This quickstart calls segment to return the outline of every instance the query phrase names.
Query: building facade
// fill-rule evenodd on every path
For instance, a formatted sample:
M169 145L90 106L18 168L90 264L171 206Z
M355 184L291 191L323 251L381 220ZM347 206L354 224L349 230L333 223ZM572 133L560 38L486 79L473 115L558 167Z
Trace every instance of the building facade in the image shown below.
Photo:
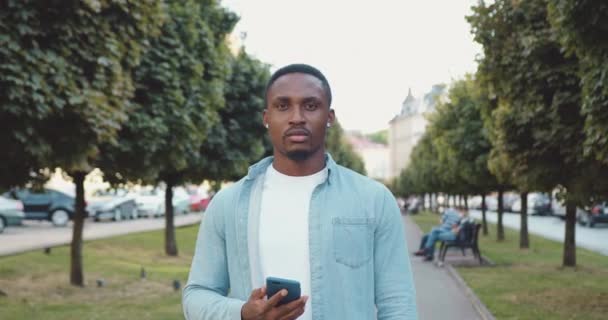
M362 159L368 176L374 179L384 181L388 181L389 175L389 150L388 146L383 144L374 142L367 138L359 134L351 133L347 133L346 136L348 142L353 148L354 152L358 154Z
M433 112L437 103L446 97L446 85L440 84L433 86L431 91L424 95L422 99L418 99L413 96L410 89L407 96L402 104L401 112L392 119L389 123L389 133L388 137L389 143L389 168L388 179L392 179L398 176L402 170L406 168L409 164L412 150L424 133L428 122L427 118L429 114Z

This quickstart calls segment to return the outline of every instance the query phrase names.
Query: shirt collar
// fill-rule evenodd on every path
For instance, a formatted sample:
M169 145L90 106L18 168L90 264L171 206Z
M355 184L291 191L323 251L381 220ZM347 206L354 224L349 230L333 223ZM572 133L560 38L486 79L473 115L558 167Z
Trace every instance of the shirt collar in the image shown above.
M270 164L273 162L274 158L272 155L261 160L257 163L249 167L248 173L245 180L250 180L256 178L262 174L264 174ZM327 182L331 183L334 178L332 176L332 172L337 169L337 165L329 153L326 153L325 156L326 166L328 170L327 178Z

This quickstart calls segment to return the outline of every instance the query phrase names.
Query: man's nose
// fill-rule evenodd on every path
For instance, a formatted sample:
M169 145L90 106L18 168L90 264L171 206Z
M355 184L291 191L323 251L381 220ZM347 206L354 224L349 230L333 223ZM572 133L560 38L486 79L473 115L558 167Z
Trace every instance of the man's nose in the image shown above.
M301 108L293 108L289 119L290 124L301 124L305 122L305 118Z

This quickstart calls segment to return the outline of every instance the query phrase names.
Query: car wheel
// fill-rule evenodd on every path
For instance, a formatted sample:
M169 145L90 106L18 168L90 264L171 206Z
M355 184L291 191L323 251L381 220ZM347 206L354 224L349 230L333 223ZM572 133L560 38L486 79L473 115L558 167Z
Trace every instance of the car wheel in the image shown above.
M6 224L4 220L4 218L0 217L0 233L4 233L3 232L5 228Z
M51 215L51 222L52 222L54 226L66 226L69 220L69 213L63 209L59 209L54 211Z
M114 215L113 220L116 221L120 221L122 218L121 213L119 209L115 209L114 211Z

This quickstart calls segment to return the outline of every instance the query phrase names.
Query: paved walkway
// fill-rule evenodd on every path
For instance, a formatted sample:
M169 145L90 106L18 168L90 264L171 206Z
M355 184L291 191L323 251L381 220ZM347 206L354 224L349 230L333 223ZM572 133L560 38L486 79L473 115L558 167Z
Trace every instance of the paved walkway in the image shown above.
M418 226L411 220L409 216L403 216L404 225L410 254L410 259L412 265L416 290L419 319L423 320L430 319L460 319L464 320L487 319L491 319L491 317L485 317L477 311L480 303L471 291L466 286L463 282L459 281L459 277L450 266L439 267L430 262L423 262L421 257L414 257L411 253L417 250L422 235ZM471 254L468 252L468 258L472 259Z

